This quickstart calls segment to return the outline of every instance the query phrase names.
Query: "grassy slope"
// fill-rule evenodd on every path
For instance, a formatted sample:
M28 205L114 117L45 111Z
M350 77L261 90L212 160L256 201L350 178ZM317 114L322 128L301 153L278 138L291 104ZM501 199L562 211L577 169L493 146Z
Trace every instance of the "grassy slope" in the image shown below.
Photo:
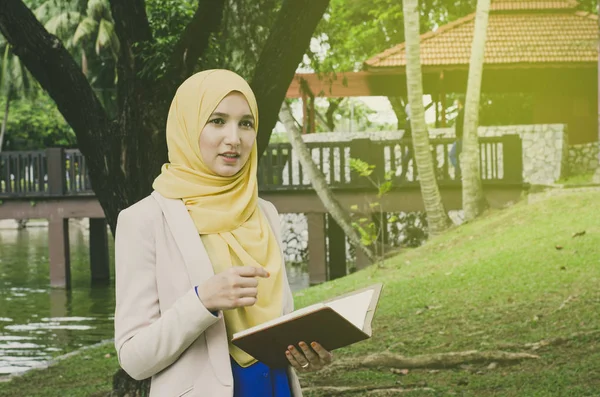
M553 337L566 337L576 332L600 330L600 193L581 193L576 196L557 197L532 205L520 204L510 209L491 213L473 224L465 225L429 242L426 246L405 253L388 261L381 267L373 267L344 278L298 293L296 299L298 308L375 282L385 282L384 291L374 323L374 338L336 352L336 359L356 357L387 350L408 356L453 351L506 349L507 344L523 344ZM409 395L514 396L585 396L600 395L600 334L575 337L562 345L545 347L535 352L541 359L489 370L484 366L440 371L412 370L406 375L397 375L387 369L334 372L325 378L321 374L305 375L301 379L305 386L332 385L373 385L408 388L426 385L435 391L413 392ZM111 346L89 351L45 371L36 371L7 383L0 383L0 396L88 396L94 392L110 389L110 377L117 366L114 356L108 359L103 356L111 350ZM571 234L584 230L585 236L573 238ZM521 347L509 351L524 351Z

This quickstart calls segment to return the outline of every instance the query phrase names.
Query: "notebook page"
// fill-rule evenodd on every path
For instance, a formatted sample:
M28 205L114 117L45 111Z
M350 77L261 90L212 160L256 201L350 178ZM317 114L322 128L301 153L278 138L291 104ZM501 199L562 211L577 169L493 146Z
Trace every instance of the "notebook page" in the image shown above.
M327 305L345 318L359 329L363 330L365 320L373 295L374 291L371 289L361 293L330 302L325 305Z

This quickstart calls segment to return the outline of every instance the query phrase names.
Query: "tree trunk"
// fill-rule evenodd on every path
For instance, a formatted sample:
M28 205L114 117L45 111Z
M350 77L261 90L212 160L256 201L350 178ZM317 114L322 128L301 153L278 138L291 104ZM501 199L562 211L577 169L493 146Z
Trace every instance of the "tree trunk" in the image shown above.
M273 129L277 121L280 108L296 70L306 50L309 46L312 35L329 4L329 0L296 0L284 2L262 51L252 81L251 86L256 96L260 111L260 122L258 134L258 150L261 155L267 146Z
M464 216L466 221L476 218L487 206L482 187L479 161L478 126L479 107L486 38L490 4L490 0L477 0L477 7L467 87L465 109L462 151L460 155L460 160L462 175L462 192Z
M5 106L4 115L1 128L0 131L0 152L2 152L4 139L7 125L10 107L11 96L10 87L6 97L6 102Z
M397 96L393 97L389 96L388 99L397 118L397 127L399 130L405 128L406 113L402 104L402 98Z
M330 132L335 132L335 123L334 114L340 106L344 98L329 98L328 103L328 107L326 111L326 124Z
M328 186L324 175L316 166L307 147L302 138L302 134L296 126L288 104L284 102L279 113L279 118L285 127L293 150L297 154L301 164L309 179L313 188L322 202L325 208L338 224L349 238L352 245L357 249L359 249L368 257L371 262L375 262L375 257L369 248L363 245L357 232L352 226L352 221L350 215L344 210L331 191Z
M440 234L450 226L450 221L443 205L435 174L433 160L430 150L429 137L424 114L422 76L420 61L420 45L418 0L404 0L403 6L406 49L406 68L408 99L410 107L412 136L414 155L417 166L421 190L428 221L428 227L431 235Z

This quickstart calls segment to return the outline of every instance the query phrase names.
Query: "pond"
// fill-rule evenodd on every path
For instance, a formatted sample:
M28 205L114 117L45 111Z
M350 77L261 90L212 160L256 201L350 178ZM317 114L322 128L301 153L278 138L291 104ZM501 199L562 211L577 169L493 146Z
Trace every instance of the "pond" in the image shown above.
M113 338L114 286L95 286L90 284L89 257L89 234L87 229L76 223L70 223L70 244L72 288L68 290L49 288L48 247L48 229L42 225L19 230L13 229L0 229L0 376L23 371L59 355L64 354L79 348ZM308 287L308 276L305 266L288 266L287 271L293 291ZM111 261L111 274L114 274L113 245L112 237L109 241Z

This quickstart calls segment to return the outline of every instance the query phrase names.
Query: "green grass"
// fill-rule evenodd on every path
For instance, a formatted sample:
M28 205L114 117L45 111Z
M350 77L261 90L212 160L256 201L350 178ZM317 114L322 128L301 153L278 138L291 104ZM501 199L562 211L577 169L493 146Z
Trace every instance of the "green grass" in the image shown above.
M410 370L407 375L397 375L387 368L331 371L328 376L318 374L302 375L303 386L364 386L369 385L410 388L426 386L434 391L413 391L409 396L600 396L600 333L588 333L600 330L600 192L558 196L530 205L523 203L502 211L492 211L475 222L457 228L417 249L409 250L379 266L374 266L341 279L296 293L297 306L301 307L372 283L383 282L385 286L374 322L374 338L335 352L336 360L355 358L386 350L407 356L469 350L494 350L523 351L539 355L540 359L489 369L485 365L443 370ZM0 396L87 396L110 390L111 375L117 367L114 357L107 359L103 356L111 350L110 346L95 350L90 350L44 371L35 371L6 383L0 383ZM564 343L545 347L533 352L521 345L554 337L570 338ZM586 232L582 237L572 237L575 232ZM310 391L308 397L322 395Z
M588 172L590 173L578 174L572 175L565 178L560 179L555 183L562 184L566 186L570 186L575 185L575 186L582 185L592 184L593 180L594 172Z
M46 369L34 370L14 378L8 382L0 382L0 397L56 397L105 396L111 389L112 374L118 370L119 366L115 355L113 343L101 346L87 349L72 357L65 359Z

